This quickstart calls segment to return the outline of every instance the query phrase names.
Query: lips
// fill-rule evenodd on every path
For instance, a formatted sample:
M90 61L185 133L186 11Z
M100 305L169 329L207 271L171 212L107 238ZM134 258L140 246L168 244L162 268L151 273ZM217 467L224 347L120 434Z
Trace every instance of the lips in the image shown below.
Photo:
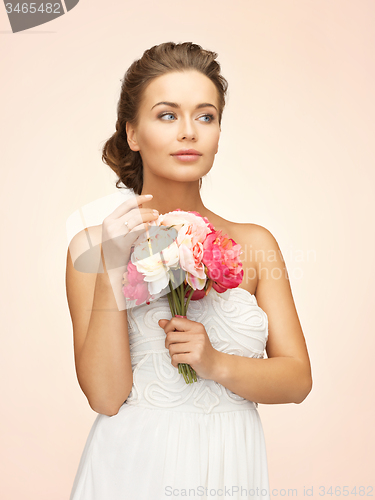
M173 157L177 160L184 163L197 161L202 155L199 151L192 149L183 149L185 150L180 150L172 154Z
M178 156L187 155L191 156L193 155L200 156L203 154L198 151L194 149L182 149L172 154L172 156Z

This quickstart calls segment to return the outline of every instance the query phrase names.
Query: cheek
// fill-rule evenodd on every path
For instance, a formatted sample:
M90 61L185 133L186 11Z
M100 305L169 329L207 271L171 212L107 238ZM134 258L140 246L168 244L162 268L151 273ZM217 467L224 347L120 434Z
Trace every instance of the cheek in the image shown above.
M157 153L158 151L162 152L165 148L165 146L169 143L168 139L168 135L166 130L162 130L157 126L151 127L143 132L142 139L143 147L150 151Z
M220 136L220 130L216 131L215 130L212 134L211 132L209 139L211 147L210 149L211 149L215 154L218 147Z

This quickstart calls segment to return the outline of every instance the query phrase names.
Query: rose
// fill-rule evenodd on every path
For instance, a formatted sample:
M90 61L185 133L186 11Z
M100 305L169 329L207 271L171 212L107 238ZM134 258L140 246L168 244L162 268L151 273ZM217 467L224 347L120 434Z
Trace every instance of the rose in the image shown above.
M202 217L198 212L186 212L179 209L170 212L159 217L158 221L162 225L173 227L178 231L177 240L179 251L179 259L181 268L186 271L186 282L195 290L202 290L206 283L207 278L202 260L203 258L203 244L208 234L212 231L213 227L206 218Z

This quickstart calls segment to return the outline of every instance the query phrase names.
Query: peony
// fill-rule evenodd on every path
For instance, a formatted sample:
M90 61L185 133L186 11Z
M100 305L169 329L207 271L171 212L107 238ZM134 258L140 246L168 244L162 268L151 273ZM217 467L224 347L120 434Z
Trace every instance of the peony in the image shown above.
M204 255L203 260L207 270L207 275L213 282L212 286L217 292L221 293L225 292L228 288L236 288L242 282L243 276L243 271L242 264L239 258L241 251L241 245L236 243L233 239L227 237L227 235L223 236L221 230L214 231L208 235L203 245L204 249Z

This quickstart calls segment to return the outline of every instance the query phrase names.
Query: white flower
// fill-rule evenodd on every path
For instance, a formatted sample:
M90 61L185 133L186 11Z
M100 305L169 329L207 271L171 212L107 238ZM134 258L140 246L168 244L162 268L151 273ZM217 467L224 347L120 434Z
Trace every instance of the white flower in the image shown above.
M175 269L179 267L179 251L178 246L174 238L177 234L175 230L170 231L162 227L158 227L151 231L150 238L147 238L147 233L138 239L134 252L132 253L131 260L136 267L138 272L144 274L144 281L147 282L150 294L155 295L161 292L164 288L168 286L170 277L169 269ZM160 250L154 254L154 250Z

